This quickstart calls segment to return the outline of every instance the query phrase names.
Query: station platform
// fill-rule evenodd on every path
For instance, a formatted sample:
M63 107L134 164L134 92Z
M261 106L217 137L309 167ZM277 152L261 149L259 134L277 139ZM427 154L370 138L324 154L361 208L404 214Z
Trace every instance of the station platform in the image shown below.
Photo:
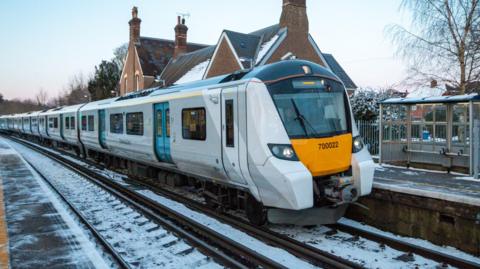
M480 206L480 181L466 175L455 173L449 173L438 171L431 171L413 168L399 167L386 164L379 165L375 171L374 184L374 188L421 196L436 199L448 201L475 206Z
M11 148L6 140L0 137L0 243L0 268L97 268L98 261L104 262L102 257L95 251L95 247L76 223L47 186L16 151Z

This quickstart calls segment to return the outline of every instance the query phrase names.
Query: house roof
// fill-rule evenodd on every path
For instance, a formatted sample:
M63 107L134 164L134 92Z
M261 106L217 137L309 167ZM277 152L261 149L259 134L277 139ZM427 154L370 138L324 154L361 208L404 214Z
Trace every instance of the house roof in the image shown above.
M336 75L341 79L344 84L346 88L357 88L357 87L353 81L348 75L338 62L336 60L332 54L322 53L322 54L328 65L335 75Z
M171 40L147 37L139 37L139 43L136 47L144 75L151 76L159 75L167 65L169 61L173 56L175 44L175 41ZM187 43L187 51L190 52L206 47L207 45L192 43Z
M181 55L175 59L171 59L169 63L163 71L161 77L165 82L166 85L170 85L174 83L181 78L191 70L198 65L206 61L210 60L213 55L216 46L209 46L204 48L188 53ZM203 78L203 72L202 75Z
M207 65L203 65L201 64L211 59L216 48L216 45L212 45L189 53L184 54L170 61L161 75L161 79L165 80L166 85L170 85L177 82L195 68L197 75L203 71L198 68L199 67L206 69ZM226 30L224 30L236 52L239 57L250 58L254 60L257 56L257 50L276 35L280 29L280 25L276 24L253 32L249 34L245 34ZM188 76L192 78L196 76ZM203 70L204 73L207 70Z
M230 41L237 55L241 59L249 59L253 61L256 56L257 51L260 43L262 39L262 36L250 34L246 34L227 30L224 30L224 32ZM251 67L244 64L244 68L249 68Z
M235 51L239 58L251 59L257 65L261 64L257 58L263 58L277 41L279 36L285 28L282 29L278 23L247 34L226 30L223 31L230 41ZM182 83L191 81L195 79L201 79L200 73L203 76L216 48L217 44L212 46L204 47L183 55L169 61L161 75L162 79L165 80L166 85L170 85L176 83ZM346 88L358 88L345 71L331 54L322 53L333 73L338 76L345 85ZM241 62L246 69L250 67L248 62Z

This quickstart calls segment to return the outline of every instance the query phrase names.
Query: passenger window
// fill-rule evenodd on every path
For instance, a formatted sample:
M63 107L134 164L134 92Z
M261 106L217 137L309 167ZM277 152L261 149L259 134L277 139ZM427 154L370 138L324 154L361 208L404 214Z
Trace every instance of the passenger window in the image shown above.
M128 113L126 114L127 134L130 135L138 135L142 136L144 132L143 127L143 112L137 112L133 113Z
M166 109L165 113L166 115L166 136L169 137L170 137L170 120L169 109Z
M225 103L225 109L226 135L226 146L229 147L234 147L234 113L233 100L226 100Z
M71 118L67 117L65 119L65 129L70 129L70 119Z
M117 113L119 114L111 114L110 117L110 132L112 133L123 134L123 114L121 113Z
M57 129L58 127L58 118L54 117L56 118L53 118L53 128Z
M76 129L75 122L75 117L71 117L70 120L70 129L75 130Z
M156 122L157 130L157 136L163 136L162 118L162 110L157 110L157 124Z
M190 109L182 109L182 136L184 139L197 140L206 140L206 117L204 108L194 108Z
M94 117L93 115L89 115L88 118L88 131L94 131Z
M82 116L81 119L81 127L82 131L86 131L87 129L87 120L86 116Z

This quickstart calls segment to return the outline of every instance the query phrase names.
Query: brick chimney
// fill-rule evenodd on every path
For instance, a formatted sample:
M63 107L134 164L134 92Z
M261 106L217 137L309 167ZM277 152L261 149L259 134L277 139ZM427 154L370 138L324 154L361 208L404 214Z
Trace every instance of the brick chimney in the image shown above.
M283 4L281 16L280 21L280 27L288 27L288 32L299 36L297 37L303 36L307 36L309 32L309 26L308 19L306 11L306 0L283 0Z
M187 51L187 34L188 28L185 24L185 19L180 17L181 16L177 16L177 24L174 29L175 31L175 46L173 58L175 58L182 54L186 53Z
M130 44L137 44L139 41L140 33L140 29L141 19L138 18L138 8L134 6L132 9L132 18L129 22L130 30Z

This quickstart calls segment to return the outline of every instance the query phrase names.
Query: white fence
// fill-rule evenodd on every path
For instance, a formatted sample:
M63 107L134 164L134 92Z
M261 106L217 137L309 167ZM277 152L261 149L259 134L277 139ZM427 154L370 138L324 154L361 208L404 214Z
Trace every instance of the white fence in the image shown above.
M371 155L378 155L379 153L379 122L375 121L357 121L357 125L361 136Z

